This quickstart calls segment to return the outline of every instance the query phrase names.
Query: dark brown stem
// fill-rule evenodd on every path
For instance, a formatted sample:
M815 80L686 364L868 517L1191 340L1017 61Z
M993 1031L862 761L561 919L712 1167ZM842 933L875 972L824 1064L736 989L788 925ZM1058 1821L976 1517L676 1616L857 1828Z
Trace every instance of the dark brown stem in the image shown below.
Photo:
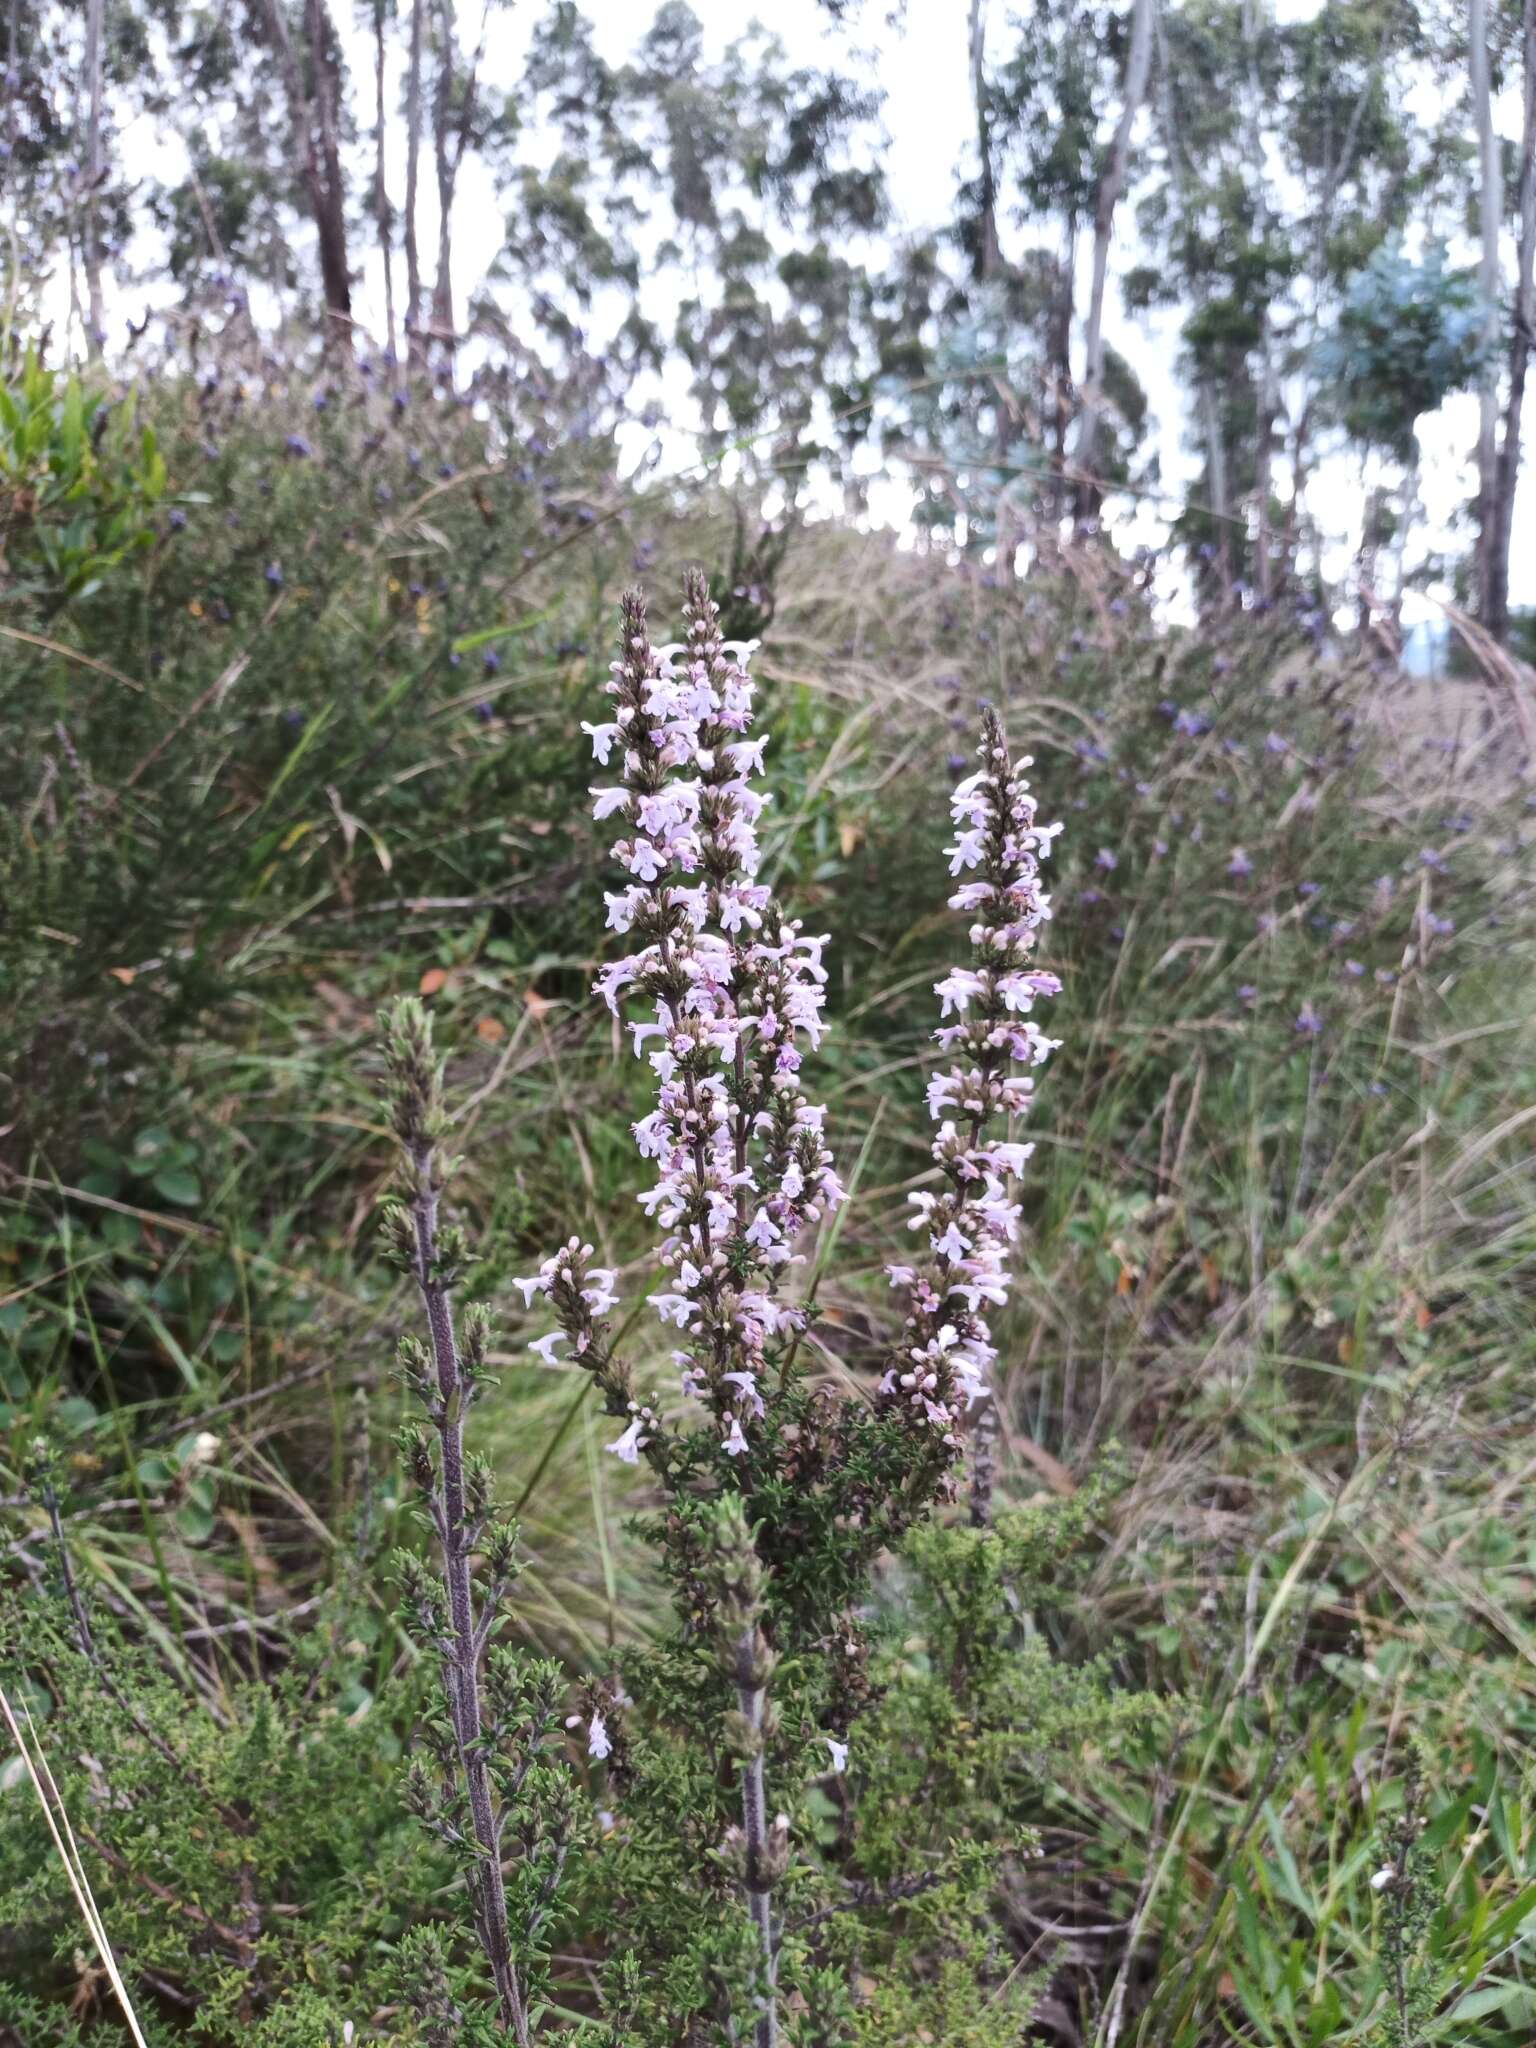
M525 1999L512 1956L500 1852L500 1820L484 1743L479 1678L480 1637L477 1632L465 1490L464 1413L466 1390L447 1286L439 1275L437 1235L439 1192L432 1147L424 1144L411 1148L416 1187L411 1202L416 1254L416 1280L427 1318L438 1396L435 1418L440 1444L438 1522L453 1641L445 1665L450 1714L480 1860L471 1890L503 2023L522 2048L530 2039Z

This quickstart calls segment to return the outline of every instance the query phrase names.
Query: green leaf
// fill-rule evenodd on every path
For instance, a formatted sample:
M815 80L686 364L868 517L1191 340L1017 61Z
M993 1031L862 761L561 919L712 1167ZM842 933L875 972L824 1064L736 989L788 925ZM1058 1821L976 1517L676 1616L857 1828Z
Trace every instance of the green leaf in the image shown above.
M188 1207L196 1205L201 1200L201 1184L196 1174L186 1168L170 1167L158 1171L152 1178L152 1186L166 1201Z
M177 1530L184 1541L190 1544L199 1544L206 1541L213 1532L214 1516L210 1508L196 1500L188 1500L177 1510L174 1518Z
M1456 2005L1449 2017L1454 2020L1465 2020L1481 2018L1508 2010L1524 1995L1522 1986L1512 1983L1482 1987L1467 1994Z

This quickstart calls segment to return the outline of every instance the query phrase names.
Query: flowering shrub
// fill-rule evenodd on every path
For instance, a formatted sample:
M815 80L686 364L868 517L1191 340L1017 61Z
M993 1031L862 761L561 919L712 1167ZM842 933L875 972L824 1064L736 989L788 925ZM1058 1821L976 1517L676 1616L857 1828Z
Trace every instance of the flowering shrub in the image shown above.
M504 1644L502 1602L516 1576L515 1532L496 1516L493 1473L464 1453L464 1416L484 1387L490 1318L477 1304L455 1329L450 1292L469 1255L461 1233L441 1220L449 1124L426 1012L406 1000L388 1022L393 1117L405 1164L389 1244L420 1290L430 1343L405 1342L400 1363L430 1423L404 1440L440 1560L441 1578L413 1555L401 1565L412 1629L441 1662L444 1711L426 1730L411 1801L464 1858L471 1917L493 1984L495 2025L523 2043L549 1996L548 1939L575 1901L608 1949L592 2040L614 2044L876 2040L1012 2041L1034 1995L996 1936L987 1903L1005 1857L1020 1848L1021 1785L1079 1720L1044 1708L1040 1659L1017 1659L1016 1589L1030 1575L1030 1541L973 1489L973 1529L947 1530L934 1511L956 1497L967 1415L984 1402L1019 1210L1011 1186L1030 1149L1007 1135L1051 1046L1029 1014L1059 983L1032 960L1049 908L1038 874L1051 843L995 718L987 717L978 768L954 793L953 907L970 917L971 962L939 983L948 1066L930 1085L936 1188L912 1195L915 1260L889 1269L908 1306L899 1341L866 1382L828 1375L811 1291L790 1284L806 1233L846 1199L801 1064L822 1033L823 943L784 914L759 876L764 738L754 737L750 645L725 642L702 576L687 579L684 641L654 648L640 597L627 596L609 720L583 726L612 781L594 791L596 816L620 820L608 921L632 949L600 971L598 989L655 1075L655 1106L633 1129L655 1177L639 1199L661 1232L651 1307L671 1342L677 1395L643 1386L612 1332L620 1277L574 1237L518 1285L555 1323L528 1348L589 1373L616 1427L608 1452L649 1469L662 1503L646 1529L675 1600L674 1631L632 1667L589 1677L571 1726L580 1760L558 1752L559 1676ZM878 1620L871 1577L880 1556L908 1542L906 1610ZM940 1676L914 1672L902 1630L926 1612L933 1641L965 1615ZM429 2024L457 2025L436 1993ZM1096 1675L1091 1710L1112 1722Z

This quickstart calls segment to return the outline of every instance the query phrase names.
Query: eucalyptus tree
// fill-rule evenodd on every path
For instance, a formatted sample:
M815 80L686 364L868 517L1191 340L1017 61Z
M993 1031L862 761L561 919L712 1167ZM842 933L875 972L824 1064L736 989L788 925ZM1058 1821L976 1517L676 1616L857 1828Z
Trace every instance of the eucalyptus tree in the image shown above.
M394 282L395 212L390 196L388 173L390 116L387 83L391 32L396 22L395 0L365 0L358 10L358 19L370 32L373 48L374 94L374 163L372 197L373 216L380 257L385 310L385 336L390 359L396 355L397 336Z
M1220 604L1240 585L1266 602L1299 577L1308 523L1306 492L1324 430L1337 426L1318 351L1354 279L1373 253L1443 194L1455 153L1449 129L1415 114L1412 90L1431 70L1432 46L1416 0L1330 0L1307 16L1283 21L1259 0L1185 0L1158 15L1159 56L1153 98L1162 150L1155 174L1145 181L1139 219L1150 257L1126 281L1131 302L1182 307L1185 375L1191 390L1194 438L1204 460L1179 523L1207 601Z
M1383 452L1396 465L1401 479L1396 510L1389 506L1387 489L1380 485L1368 494L1360 548L1362 617L1377 597L1371 565L1384 542L1395 541L1397 572L1391 598L1394 610L1402 595L1407 538L1414 508L1419 463L1417 425L1453 392L1479 380L1489 359L1484 304L1475 276L1450 264L1443 245L1435 244L1415 260L1395 242L1381 245L1350 281L1336 319L1316 351L1326 410L1360 449Z
M4 224L10 314L30 325L63 300L90 354L99 354L108 341L108 296L133 226L139 191L134 170L119 146L119 133L139 113L153 114L167 99L164 51L166 21L174 18L176 0L9 0L0 29L6 85L0 129L0 217Z
M1478 382L1479 427L1477 445L1477 533L1473 577L1480 614L1486 622L1493 599L1492 555L1498 516L1498 342L1501 319L1500 235L1503 215L1502 154L1494 125L1487 0L1468 0L1469 93L1478 153L1478 225L1480 252L1478 284L1482 302L1483 344Z
M1036 309L1044 383L1044 416L1040 421L1055 478L1054 510L1066 509L1068 452L1076 406L1072 359L1077 271L1084 224L1094 215L1099 187L1099 109L1111 99L1122 20L1115 10L1079 4L1062 7L1034 0L1008 21L1009 38L992 63L987 61L979 12L971 29L979 156L977 179L960 191L957 232L979 286L1007 277L1003 312ZM1029 239L1002 240L999 214L1006 211ZM1032 289L1020 289L1027 270Z
M316 236L326 318L323 331L328 347L350 349L352 337L352 269L349 241L348 182L342 147L349 134L344 58L327 0L258 0L257 22L280 81L298 179Z
M294 102L269 40L265 14L244 20L225 7L194 3L168 24L167 74L175 89L162 121L184 144L184 162L163 183L146 186L148 210L160 229L163 270L177 287L195 335L201 322L245 306L250 289L259 287L284 314L311 306L313 294L301 248L304 225L313 219L314 194L293 149ZM299 120L303 123L307 46L286 15L282 26L299 69ZM335 314L350 301L350 256L337 263ZM338 164L338 197L343 205L341 244L346 245L345 197Z
M1415 72L1422 72L1427 53L1425 31L1413 0L1329 0L1316 13L1282 28L1288 99L1278 141L1286 183L1295 196L1291 212L1298 252L1289 341L1281 369L1290 395L1288 448L1291 482L1281 553L1286 572L1294 574L1302 537L1305 497L1317 433L1330 420L1329 392L1320 380L1319 344L1340 312L1353 279L1385 241L1402 234L1439 187L1445 170L1446 131L1422 126L1408 110Z
M1251 570L1252 545L1245 511L1266 472L1258 444L1267 431L1260 353L1274 348L1274 305L1294 270L1295 251L1254 174L1269 150L1269 128L1279 96L1280 47L1268 24L1260 27L1238 0L1190 0L1160 15L1155 109L1161 148L1155 173L1146 183L1137 214L1148 257L1125 277L1124 292L1131 305L1182 308L1183 367L1192 391L1193 434L1202 460L1174 529L1189 549L1201 603L1219 608Z
M959 185L950 236L965 268L955 281L933 361L937 388L919 410L944 457L942 494L931 494L930 516L942 519L948 498L974 538L1009 552L997 518L1022 499L1048 519L1075 505L1082 519L1096 511L1103 480L1125 478L1145 417L1144 397L1126 361L1108 346L1104 322L1114 217L1131 175L1134 131L1153 63L1153 0L1133 0L1129 8L1036 3L989 24L984 0L972 0L965 18L966 57L975 121L975 168ZM1081 381L1074 378L1079 259L1090 222L1092 257L1083 332Z
M878 239L887 217L878 93L836 66L794 64L777 37L757 25L712 57L701 18L679 0L666 0L624 64L610 64L599 54L588 19L571 0L556 0L537 28L522 89L522 120L557 140L549 160L517 162L507 185L507 238L492 279L518 281L545 336L563 349L581 348L604 358L618 389L669 358L683 364L707 449L795 481L810 461L834 448L842 399L866 370L873 319L871 271L884 254Z
M1152 65L1154 0L1136 0L1132 10L1118 117L1099 178L1095 205L1092 276L1086 321L1082 407L1075 452L1080 516L1089 517L1096 513L1101 495L1096 464L1098 424L1103 405L1105 352L1103 321L1111 237L1116 209L1126 188L1135 123L1147 90Z
M1536 0L1523 0L1519 45L1522 117L1515 188L1516 246L1516 284L1508 344L1508 376L1502 435L1495 468L1492 526L1486 553L1487 583L1483 622L1501 644L1509 635L1509 563L1514 506L1519 475L1524 388L1531 349L1536 340Z

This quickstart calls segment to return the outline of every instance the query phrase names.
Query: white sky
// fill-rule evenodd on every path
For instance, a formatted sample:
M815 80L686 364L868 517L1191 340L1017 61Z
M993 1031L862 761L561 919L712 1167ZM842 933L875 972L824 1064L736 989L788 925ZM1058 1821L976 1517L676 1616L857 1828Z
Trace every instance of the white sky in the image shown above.
M900 29L886 27L882 0L870 0L851 38L854 48L875 48L890 143L885 164L899 230L935 226L951 213L957 178L968 171L973 128L966 55L966 0L909 0ZM1115 278L1136 260L1133 189L1118 207L1106 319L1106 338L1130 361L1148 394L1163 489L1176 496L1200 466L1188 442L1186 398L1176 373L1181 315L1176 309L1130 316L1119 301ZM1477 402L1463 393L1420 426L1422 515L1411 556L1459 552L1470 542L1470 526L1452 523L1472 492ZM776 0L768 10L747 0L693 0L716 52L756 20L765 20L797 61L846 59L848 41L832 32L817 0ZM501 248L502 215L489 173L472 158L464 167L455 214L455 291L461 307ZM1327 458L1309 483L1309 508L1336 536L1326 566L1336 576L1348 567L1363 498L1358 456ZM611 63L627 58L655 12L650 0L583 0L599 49ZM532 24L543 12L544 0L524 0L494 16L486 64L487 81L509 87L516 80ZM1512 594L1517 602L1536 601L1536 480L1526 479L1517 504L1511 559ZM364 230L355 237L354 259L362 263L354 303L359 320L377 334L383 331L382 271L378 254ZM1121 542L1158 541L1176 505L1119 499L1106 508ZM371 127L372 53L369 36L351 25L352 9L343 0L333 10L347 40L359 123ZM912 499L904 479L875 478L870 497L875 518L904 526ZM428 163L420 235L426 262L435 250L435 196ZM687 467L694 453L685 433L675 432L664 440L666 466ZM992 0L989 48L1003 49L1008 32L1006 0ZM1281 21L1315 12L1316 0L1273 0ZM680 421L686 418L685 385L679 372L664 388ZM1411 593L1404 609L1407 622L1436 615L1434 606ZM1505 134L1518 134L1519 109L1512 93L1499 113ZM389 170L397 207L403 183L403 145ZM371 145L356 167L361 192L372 170ZM1170 581L1168 598L1181 609L1177 582ZM1086 289L1087 260L1079 265L1079 291ZM635 454L651 438L636 431Z

